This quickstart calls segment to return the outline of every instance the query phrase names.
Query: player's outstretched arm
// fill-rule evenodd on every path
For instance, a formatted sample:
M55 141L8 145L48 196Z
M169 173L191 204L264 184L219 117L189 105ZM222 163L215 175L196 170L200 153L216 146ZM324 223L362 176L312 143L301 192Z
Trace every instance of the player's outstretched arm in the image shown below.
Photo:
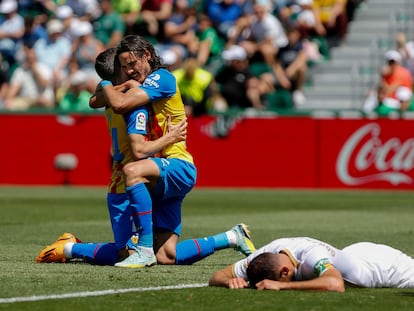
M259 290L319 290L324 291L345 292L345 286L343 278L340 272L336 269L329 269L319 277L311 280L301 281L278 281L270 280L266 279L256 284L256 288Z
M137 107L142 106L146 104L150 101L148 94L144 91L137 87L131 87L125 91L120 91L120 89L129 88L126 86L126 82L118 86L119 88L114 87L111 83L107 83L107 81L103 83L101 81L102 92L105 98L107 104L111 106L113 110L117 113L125 113Z
M233 273L233 265L231 265L221 270L216 271L210 279L209 282L209 286L221 287L225 287L233 289L245 288L249 286L246 280L242 278L236 278Z
M106 107L107 105L107 103L102 91L100 84L98 84L96 88L95 93L91 96L89 100L89 104L90 108L94 108L94 109ZM122 91L123 90L123 86L121 85L117 86L114 86L114 89L118 91Z

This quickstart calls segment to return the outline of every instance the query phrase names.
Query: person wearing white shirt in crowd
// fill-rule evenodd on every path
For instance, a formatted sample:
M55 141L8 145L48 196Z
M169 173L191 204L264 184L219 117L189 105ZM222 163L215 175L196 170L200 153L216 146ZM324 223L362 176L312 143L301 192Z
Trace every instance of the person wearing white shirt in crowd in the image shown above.
M53 77L55 92L61 87L64 79L67 75L68 64L71 56L71 44L70 40L62 36L62 33L64 29L63 23L57 19L50 19L47 24L46 27L48 35L48 39L40 39L35 43L34 48L39 62L47 66L53 73Z
M263 56L264 61L270 65L274 65L274 58L279 48L286 46L288 43L288 39L282 24L276 16L271 13L271 2L268 0L257 0L253 7L254 14L250 16L240 18L237 22L233 30L229 36L227 44L229 46L237 43L247 51L249 58L253 57L259 53Z
M15 61L15 55L17 51L17 44L19 40L23 37L25 27L24 24L24 19L18 12L18 4L16 0L3 0L0 5L0 15L1 13L0 22L0 53L2 53L3 57L11 66Z
M10 84L7 90L3 108L9 110L23 110L36 107L47 108L54 108L54 95L51 70L45 65L39 62L37 59L35 51L29 46L23 46L23 61L22 65L18 66L13 73L10 80Z

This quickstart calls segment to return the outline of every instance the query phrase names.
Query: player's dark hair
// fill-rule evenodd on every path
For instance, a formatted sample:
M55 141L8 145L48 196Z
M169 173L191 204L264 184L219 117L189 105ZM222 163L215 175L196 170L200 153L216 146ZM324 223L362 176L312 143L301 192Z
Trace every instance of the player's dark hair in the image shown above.
M152 57L149 61L150 66L152 71L156 70L163 67L162 65L160 56L156 52L153 45L146 39L144 37L136 35L126 35L121 41L117 47L117 55L126 52L132 52L138 57L142 57L148 51Z
M117 52L116 48L109 48L97 55L95 62L95 69L98 75L101 79L106 80L113 82L116 76L115 62L116 58L116 52Z
M273 280L277 280L276 270L277 264L275 261L274 253L266 252L259 255L252 260L249 264L246 271L248 281L251 287L255 288L255 285L259 282L265 279Z

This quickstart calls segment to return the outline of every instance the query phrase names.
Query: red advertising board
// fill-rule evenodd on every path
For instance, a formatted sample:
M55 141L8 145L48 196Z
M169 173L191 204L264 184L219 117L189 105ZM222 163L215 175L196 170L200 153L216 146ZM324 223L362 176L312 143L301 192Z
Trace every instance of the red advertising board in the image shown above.
M102 185L107 183L110 175L110 145L105 120L103 116L76 115L70 116L42 115L31 115L17 114L15 115L0 115L0 121L2 128L0 135L3 146L0 156L2 167L0 178L0 184L35 185L56 185L63 184L66 177L71 185ZM59 170L55 167L56 157L62 154L71 154L76 157L78 164L71 172Z
M189 132L188 146L194 157L198 170L197 186L242 187L315 187L316 173L316 157L317 153L315 142L316 134L315 120L308 118L247 118L236 120L229 130L227 138L213 138L206 134L212 132L206 129L213 127L216 120L204 118L190 122L191 128Z
M414 120L402 119L321 119L309 117L266 117L236 118L225 120L226 135L216 136L221 119L207 116L189 120L188 147L194 157L198 172L197 187L245 187L280 188L349 188L412 189L414 185ZM7 114L0 116L2 126L1 137L3 148L0 158L3 165L0 177L0 184L23 185L57 185L66 182L75 185L106 185L110 175L110 145L104 117L100 115L73 115L69 116L43 115ZM70 171L63 171L56 167L56 156L69 153L77 159L77 165Z
M360 120L321 120L319 134L321 163L320 178L320 187L387 188L414 189L414 120L374 119L376 120L362 119Z

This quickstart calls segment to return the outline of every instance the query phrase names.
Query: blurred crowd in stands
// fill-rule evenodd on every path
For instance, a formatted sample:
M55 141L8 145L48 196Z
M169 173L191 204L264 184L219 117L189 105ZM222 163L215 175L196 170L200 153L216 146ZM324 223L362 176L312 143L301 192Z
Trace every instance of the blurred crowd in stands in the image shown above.
M377 87L370 91L363 105L363 111L368 114L373 113L383 116L397 115L409 111L414 111L414 99L413 94L414 80L414 38L408 39L405 33L401 32L397 32L395 39L395 49L391 49L386 52L384 56L384 64L380 69Z
M25 110L33 108L55 109L74 112L90 111L88 101L99 80L94 69L94 58L106 48L115 47L123 36L131 34L143 35L152 42L164 63L175 75L185 104L188 115L201 115L213 110L221 111L234 108L250 108L259 110L293 108L306 102L303 89L309 79L309 67L329 59L331 48L342 44L346 36L349 22L353 20L355 10L365 0L113 0L2 0L0 4L0 54L1 58L0 81L0 108L6 110ZM414 44L407 42L404 56L413 54ZM414 57L407 63L414 72Z

